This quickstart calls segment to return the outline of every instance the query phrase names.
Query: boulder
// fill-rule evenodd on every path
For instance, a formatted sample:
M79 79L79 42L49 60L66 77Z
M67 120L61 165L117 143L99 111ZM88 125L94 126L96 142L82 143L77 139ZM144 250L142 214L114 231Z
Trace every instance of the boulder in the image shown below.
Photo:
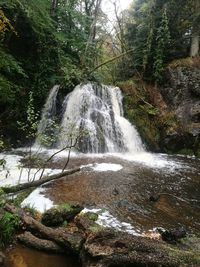
M187 65L169 66L166 71L165 75L166 81L164 86L160 90L162 94L164 99L175 116L177 120L177 129L171 132L166 132L164 137L162 141L163 142L162 147L165 151L186 154L193 154L198 155L200 131L200 64L194 65Z
M50 209L45 212L42 217L42 222L45 226L49 226L49 227L53 226L57 226L61 225L65 222L69 222L73 220L76 215L80 213L83 209L84 208L78 205L74 205L64 204L59 206L58 206Z

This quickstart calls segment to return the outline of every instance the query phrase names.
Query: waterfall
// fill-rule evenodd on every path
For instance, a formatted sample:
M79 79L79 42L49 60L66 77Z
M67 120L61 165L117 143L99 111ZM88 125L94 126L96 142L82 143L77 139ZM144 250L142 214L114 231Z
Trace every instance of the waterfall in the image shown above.
M51 136L55 134L55 124L56 108L56 104L57 94L59 89L59 85L55 85L51 90L44 106L42 113L41 119L39 123L37 133L37 137L34 145L38 146L46 142L42 139L45 139L48 135L48 138L51 134Z
M119 153L123 152L136 153L144 150L140 137L135 127L128 122L123 116L122 95L120 89L117 87L101 85L95 83L79 84L71 93L66 96L63 103L63 114L60 127L60 134L57 135L56 147L61 148L65 146L73 144L77 141L77 145L80 151L86 153L104 153L108 152L111 153L115 152ZM56 97L57 93L52 89L48 98L45 106L43 110L42 118L38 129L42 133L47 132L45 128L47 126L48 129L49 122L45 122L45 120L50 120L53 113L51 107L55 106Z

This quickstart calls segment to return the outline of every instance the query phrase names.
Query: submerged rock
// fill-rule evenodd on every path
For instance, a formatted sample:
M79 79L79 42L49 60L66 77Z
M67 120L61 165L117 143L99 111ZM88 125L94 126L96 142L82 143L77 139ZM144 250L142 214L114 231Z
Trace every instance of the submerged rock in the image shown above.
M187 233L186 234L186 230L184 226L181 226L181 227L169 230L166 230L162 228L157 228L158 232L160 233L163 240L170 243L174 243L181 239L182 238L186 237Z

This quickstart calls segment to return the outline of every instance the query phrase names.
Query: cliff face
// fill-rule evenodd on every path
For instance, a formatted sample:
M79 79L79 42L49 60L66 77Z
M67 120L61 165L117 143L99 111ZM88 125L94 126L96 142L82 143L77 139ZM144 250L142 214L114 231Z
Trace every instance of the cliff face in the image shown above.
M177 66L171 65L167 68L165 76L166 76L166 83L160 91L169 108L174 114L178 122L178 126L176 130L168 133L166 131L162 146L167 150L174 152L178 152L193 153L200 156L200 91L200 61L195 62L191 61L190 64L185 64L183 63Z
M157 87L147 84L140 80L134 79L119 84L124 94L124 105L125 115L137 128L143 140L150 151L158 151L168 153L175 153L196 155L200 157L200 59L193 59L189 58L173 62L167 67L165 75L165 84L161 87Z

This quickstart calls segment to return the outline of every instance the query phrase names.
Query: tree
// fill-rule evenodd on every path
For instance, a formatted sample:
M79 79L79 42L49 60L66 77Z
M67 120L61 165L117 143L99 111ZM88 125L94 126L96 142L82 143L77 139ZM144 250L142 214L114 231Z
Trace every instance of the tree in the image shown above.
M131 66L132 71L131 75L137 74L138 71L144 79L151 81L161 81L163 71L167 63L175 59L185 57L189 55L194 56L198 56L199 52L200 18L200 2L197 0L144 0L136 0L132 5L128 12L129 19L126 25L125 35L126 39L126 47L135 51L129 59L129 70Z
M26 0L1 0L0 21L1 38L0 51L1 60L0 65L0 131L0 135L12 135L13 141L21 138L18 131L16 121L21 121L25 120L26 114L26 108L29 97L29 92L33 91L34 105L37 111L40 111L50 88L55 84L61 84L65 91L69 91L84 78L85 73L93 66L99 55L97 43L99 35L97 37L98 20L100 13L101 0L74 0L70 1L62 0L31 0L27 2Z
M195 0L191 1L191 9L193 12L192 17L191 34L191 42L190 55L191 57L195 57L199 55L200 43L200 3L198 0Z

